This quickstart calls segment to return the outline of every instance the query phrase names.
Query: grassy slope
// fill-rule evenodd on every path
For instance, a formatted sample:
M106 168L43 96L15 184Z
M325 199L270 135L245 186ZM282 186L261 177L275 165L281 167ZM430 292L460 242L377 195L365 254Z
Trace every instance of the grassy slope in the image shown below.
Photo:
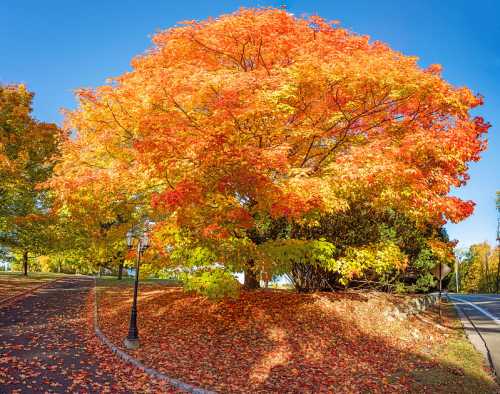
M500 388L494 378L484 358L467 339L455 310L451 304L443 303L443 319L441 324L436 308L423 314L422 318L427 319L442 327L441 332L451 332L446 341L436 344L429 355L434 362L434 367L430 369L415 369L412 374L414 379L413 388L416 393L424 387L430 388L431 391L447 393L500 393Z

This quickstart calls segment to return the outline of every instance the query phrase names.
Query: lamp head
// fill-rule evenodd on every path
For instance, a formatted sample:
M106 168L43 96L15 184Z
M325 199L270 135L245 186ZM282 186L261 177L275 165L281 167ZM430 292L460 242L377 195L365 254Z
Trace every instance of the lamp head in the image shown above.
M144 251L150 246L150 240L148 232L146 232L142 235L141 240L141 250Z
M134 235L132 231L130 230L129 230L126 235L127 248L131 249L133 245L133 237Z

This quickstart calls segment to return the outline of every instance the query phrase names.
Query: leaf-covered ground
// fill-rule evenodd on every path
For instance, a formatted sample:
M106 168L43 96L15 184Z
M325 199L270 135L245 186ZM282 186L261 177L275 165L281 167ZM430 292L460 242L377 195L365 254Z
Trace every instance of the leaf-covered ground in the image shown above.
M18 272L0 272L0 301L6 299L34 288L44 284L45 283L61 277L62 275L47 273L48 274L38 273L30 273L27 277Z
M173 389L153 380L147 375L133 367L122 362L106 347L101 344L94 334L92 323L93 302L92 295L93 279L80 277L63 279L0 309L0 393L173 393Z
M401 322L388 320L383 313L391 304L401 302L402 298L379 293L335 293L299 294L286 291L267 291L243 292L239 300L227 300L217 303L212 303L200 297L184 293L178 288L145 284L140 287L139 322L141 349L129 352L145 363L171 376L215 391L240 393L255 392L364 392L377 393L436 392L491 393L498 392L498 388L487 371L484 362L464 337L458 321L450 308L446 306L442 324L438 326L436 312L428 312ZM100 324L104 332L116 345L121 345L127 330L132 292L130 286L109 286L109 281L102 281L99 290Z

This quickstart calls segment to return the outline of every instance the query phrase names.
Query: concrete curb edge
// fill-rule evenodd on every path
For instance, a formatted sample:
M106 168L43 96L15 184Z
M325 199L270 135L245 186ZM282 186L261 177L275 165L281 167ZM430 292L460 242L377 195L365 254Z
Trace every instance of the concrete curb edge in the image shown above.
M154 378L165 382L173 386L189 393L198 394L215 394L215 392L206 390L184 382L178 379L172 378L152 368L147 367L139 361L114 345L104 334L100 329L98 323L97 289L96 279L94 276L94 330L96 335L100 340L104 344L115 354L127 363L131 364Z

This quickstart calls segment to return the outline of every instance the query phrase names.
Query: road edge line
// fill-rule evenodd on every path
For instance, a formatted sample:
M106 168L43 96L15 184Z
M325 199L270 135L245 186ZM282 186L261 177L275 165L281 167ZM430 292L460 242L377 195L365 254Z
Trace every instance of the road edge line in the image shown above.
M138 360L119 348L111 342L100 329L98 323L97 286L97 281L94 276L94 330L96 335L100 340L104 344L115 354L124 361L136 367L155 379L160 380L189 393L198 394L216 394L215 392L204 389L184 382L178 379L172 378L152 368L147 367Z
M453 304L459 315L461 322L462 326L467 337L473 346L475 347L471 338L470 337L470 333L467 332L467 328L464 323L464 320L467 319L467 320L473 328L475 332L480 339L485 350L486 355L480 350L476 348L484 357L488 363L491 371L496 378L499 378L488 346L484 338L472 320L466 312L454 301ZM447 298L451 299L452 301L457 299L451 296L447 295ZM457 301L463 301L462 299Z
M497 318L484 309L466 300L457 299L456 297L450 296L448 295L449 298L456 301L463 302L471 306L493 321L495 323L499 325L500 325L500 319Z

